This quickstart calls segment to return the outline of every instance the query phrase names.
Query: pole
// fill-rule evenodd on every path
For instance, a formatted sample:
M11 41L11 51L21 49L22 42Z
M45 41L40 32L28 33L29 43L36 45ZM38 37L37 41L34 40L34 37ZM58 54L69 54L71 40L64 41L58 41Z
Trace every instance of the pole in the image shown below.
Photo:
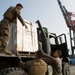
M73 56L73 51L72 42L72 38L71 29L69 28L70 38L71 48L72 54L72 58Z

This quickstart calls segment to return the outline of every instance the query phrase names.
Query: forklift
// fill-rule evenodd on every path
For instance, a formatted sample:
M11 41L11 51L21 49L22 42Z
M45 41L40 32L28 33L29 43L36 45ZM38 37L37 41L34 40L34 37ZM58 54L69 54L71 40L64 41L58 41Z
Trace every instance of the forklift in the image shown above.
M52 56L52 53L56 50L58 49L59 50L62 52L61 59L62 57L62 71L63 75L70 75L69 62L69 55L68 51L67 42L66 35L64 33L59 35L58 37L56 34L57 33L51 33L47 31L49 30L45 27L42 27L42 26L39 20L35 22L38 23L39 26L38 31L38 42L39 40L42 44L42 48L44 51L46 53L51 56ZM40 36L39 37L39 35L40 35ZM41 40L40 41L40 39L41 39Z

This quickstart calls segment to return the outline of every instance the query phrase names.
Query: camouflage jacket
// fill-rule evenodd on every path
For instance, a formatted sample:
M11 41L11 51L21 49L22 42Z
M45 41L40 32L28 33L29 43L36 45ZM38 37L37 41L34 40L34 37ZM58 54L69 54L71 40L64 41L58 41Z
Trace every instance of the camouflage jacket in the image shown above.
M20 13L20 12L16 7L10 6L12 7L9 7L6 11L3 16L4 16L4 19L6 19L10 21L11 22L13 22L17 17L19 19L22 24L23 25L24 25L24 21L21 16Z
M33 61L32 59L30 66L27 67L29 67L28 71L29 69L28 74L29 75L45 75L47 71L47 64L41 59L34 59Z
M53 72L53 74L51 75L62 75L62 67L59 62L60 61L55 58L51 56L48 57L45 57L47 58L43 60L47 63L47 64L52 66Z

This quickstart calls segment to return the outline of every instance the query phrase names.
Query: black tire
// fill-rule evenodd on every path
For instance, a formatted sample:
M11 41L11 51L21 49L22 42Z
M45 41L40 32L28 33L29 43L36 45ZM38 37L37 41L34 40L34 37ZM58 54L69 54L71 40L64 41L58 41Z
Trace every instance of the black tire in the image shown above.
M7 68L1 71L1 75L27 75L26 72L23 72L25 71L19 68Z
M69 63L64 62L62 65L62 71L63 75L70 75L70 70Z

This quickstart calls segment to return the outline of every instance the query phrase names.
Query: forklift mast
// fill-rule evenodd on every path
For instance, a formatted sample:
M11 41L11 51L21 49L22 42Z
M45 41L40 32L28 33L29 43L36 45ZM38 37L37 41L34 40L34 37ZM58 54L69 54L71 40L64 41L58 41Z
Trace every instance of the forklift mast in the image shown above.
M50 44L48 34L47 36L48 33L46 28L43 28L39 20L37 20L36 23L37 23L39 27L38 32L38 37L39 35L38 40L40 42L42 42L42 47L45 53L48 53L46 54L50 55L50 50L51 52L50 48ZM41 34L41 35L40 36L40 34ZM42 40L39 40L40 39Z
M47 28L43 27L42 26L39 20L35 22L38 23L39 26L38 31L38 41L39 41L42 43L42 47L45 53L49 54L47 55L52 55L53 52L58 49L59 50L62 52L62 56L61 57L65 59L64 62L68 56L68 49L67 44L66 35L64 34L62 34L58 36L54 33L52 33L48 32ZM54 44L52 43L54 40L55 43ZM64 39L64 43L63 41Z

